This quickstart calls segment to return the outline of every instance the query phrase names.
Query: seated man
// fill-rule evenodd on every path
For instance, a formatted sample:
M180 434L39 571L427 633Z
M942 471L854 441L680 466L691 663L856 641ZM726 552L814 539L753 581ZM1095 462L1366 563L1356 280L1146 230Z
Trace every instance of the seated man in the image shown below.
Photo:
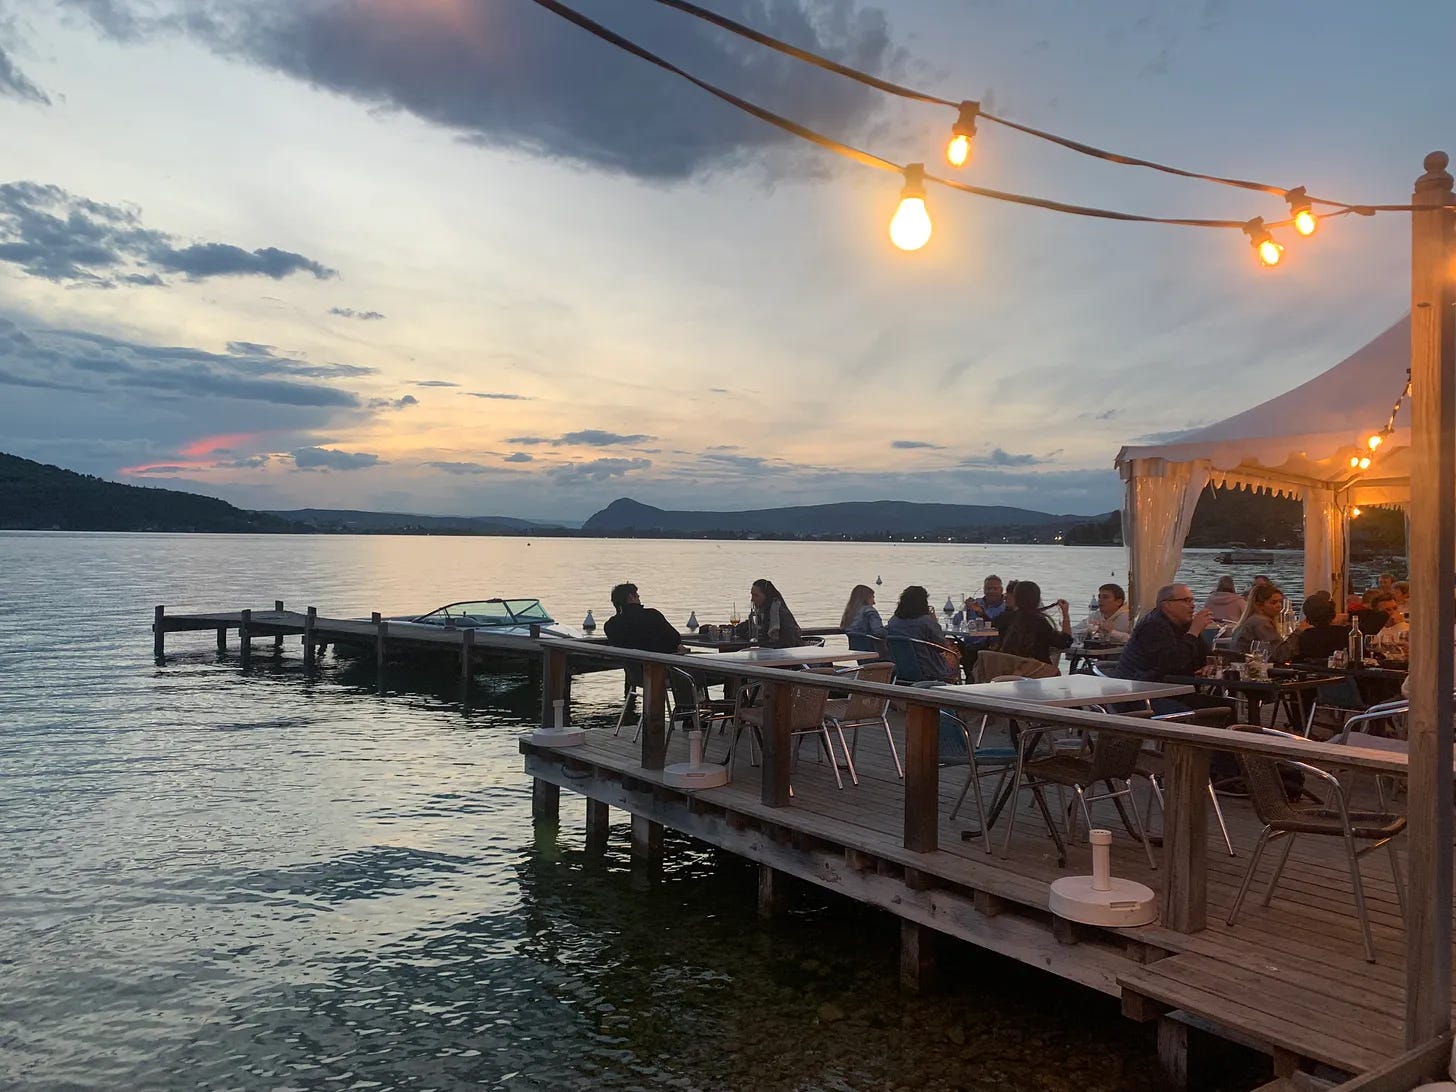
M1004 613L1008 605L1001 578L994 574L986 577L983 583L983 596L965 601L963 612L958 612L952 620L956 625L963 621L968 623L974 618L993 621Z
M605 622L604 633L608 642L622 647L658 653L676 653L683 651L680 633L658 610L642 606L636 584L622 583L611 589L611 600L617 613ZM641 664L629 663L626 667L627 687L640 686L642 681Z
M1125 644L1131 636L1131 624L1124 591L1117 583L1106 583L1099 587L1097 595L1097 609L1091 612L1080 628L1079 635L1083 641L1111 644Z
M1383 615L1380 626L1373 633L1374 642L1377 646L1403 644L1409 642L1409 625L1404 616L1395 595L1387 592L1378 592L1374 597L1372 614L1378 612Z
M1195 598L1186 584L1171 584L1159 589L1155 608L1142 618L1125 645L1119 661L1119 676L1145 681L1160 681L1168 675L1195 675L1206 665L1206 651L1199 636L1212 620L1211 612L1206 609L1195 611Z
M1276 662L1288 662L1294 660L1327 660L1334 652L1346 650L1348 646L1349 626L1334 624L1337 616L1334 601L1329 592L1317 591L1309 596L1303 603L1304 619L1292 634L1274 649L1272 659Z

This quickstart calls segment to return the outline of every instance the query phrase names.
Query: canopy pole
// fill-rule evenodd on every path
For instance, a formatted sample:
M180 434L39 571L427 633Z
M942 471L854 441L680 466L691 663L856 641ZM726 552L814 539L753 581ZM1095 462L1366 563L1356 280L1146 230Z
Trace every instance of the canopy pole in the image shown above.
M1456 298L1451 279L1456 215L1448 208L1456 201L1446 153L1434 152L1425 157L1426 173L1416 181L1413 194L1411 352L1412 454L1409 557L1414 599L1411 626L1408 799L1409 879L1406 968L1406 1041L1411 1048L1445 1033L1451 1025L1452 951L1453 721L1453 626L1456 622L1453 590L1456 586L1456 340L1452 307Z

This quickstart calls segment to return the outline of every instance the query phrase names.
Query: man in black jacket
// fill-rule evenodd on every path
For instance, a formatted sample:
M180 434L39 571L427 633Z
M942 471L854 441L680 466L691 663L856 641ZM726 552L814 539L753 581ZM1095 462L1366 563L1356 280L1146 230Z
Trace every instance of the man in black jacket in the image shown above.
M1119 661L1119 675L1125 678L1146 681L1160 681L1168 675L1194 675L1205 665L1206 651L1200 635L1212 621L1212 613L1206 609L1195 610L1196 600L1186 584L1171 584L1159 589L1156 607L1140 620L1124 648Z

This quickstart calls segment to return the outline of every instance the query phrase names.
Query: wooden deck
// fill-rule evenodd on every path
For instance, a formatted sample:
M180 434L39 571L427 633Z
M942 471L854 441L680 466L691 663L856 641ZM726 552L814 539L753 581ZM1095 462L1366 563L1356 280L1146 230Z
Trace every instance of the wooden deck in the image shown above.
M1008 856L1000 856L1007 816L993 830L996 855L987 855L980 839L964 841L960 832L975 821L970 799L955 822L948 818L965 772L948 767L941 778L938 849L924 854L903 847L904 791L882 733L865 732L858 750L859 785L839 789L808 738L793 775L790 807L763 804L759 768L750 765L744 743L729 786L690 793L662 786L659 774L645 770L631 737L594 729L583 746L557 750L521 744L529 775L691 835L777 870L893 912L902 919L998 952L1123 1000L1125 1014L1144 1021L1172 1013L1159 1036L1186 1034L1188 1025L1269 1052L1280 1076L1306 1069L1354 1075L1374 1069L1405 1051L1405 936L1385 851L1361 859L1379 962L1365 962L1343 850L1338 841L1307 836L1297 842L1271 906L1259 906L1264 884L1257 880L1234 927L1224 922L1261 826L1244 799L1220 798L1239 857L1228 857L1215 826L1208 831L1208 927L1192 934L1155 925L1118 931L1054 923L1046 908L1050 883L1061 875L1090 871L1088 848L1074 847L1067 870L1060 869L1042 820L1024 793ZM1141 847L1122 830L1110 805L1098 805L1097 820L1115 831L1113 872L1160 889L1167 869L1151 870ZM675 736L667 761L686 761L685 743ZM894 723L898 746L905 755L904 724ZM1261 862L1260 880L1268 878L1273 852ZM714 738L710 757L719 758L726 744Z

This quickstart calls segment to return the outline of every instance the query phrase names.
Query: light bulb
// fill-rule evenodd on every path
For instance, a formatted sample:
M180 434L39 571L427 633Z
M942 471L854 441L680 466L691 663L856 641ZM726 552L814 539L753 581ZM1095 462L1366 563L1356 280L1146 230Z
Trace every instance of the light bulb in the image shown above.
M1242 224L1242 229L1249 239L1263 265L1270 267L1277 265L1282 257L1283 247L1272 239L1261 217L1256 217Z
M946 151L946 157L949 164L954 167L962 167L966 164L970 157L971 144L969 136L965 134L957 133L949 140Z
M1257 249L1260 260L1266 266L1275 266L1280 262L1284 249L1281 245L1269 238L1259 242Z
M1353 517L1358 517L1362 514L1362 510L1358 507L1352 507L1349 514Z
M1359 469L1364 470L1369 468L1371 464L1371 459L1368 457L1361 457L1358 462Z
M1368 448L1373 452L1380 446L1383 441L1383 437L1379 433L1370 435L1367 441Z
M1318 219L1310 209L1306 208L1296 211L1294 218L1294 225L1297 232L1301 235L1307 237L1313 234L1318 227Z
M924 177L924 165L919 163L911 163L904 170L905 184L902 190L900 203L889 225L889 234L894 245L901 250L914 251L923 247L931 236L932 226L925 202Z
M914 251L923 247L928 241L932 233L932 225L923 197L903 197L890 223L889 231L892 242L898 248L905 251Z
M1349 466L1353 469L1358 469L1360 460L1360 456L1357 455L1350 458Z

